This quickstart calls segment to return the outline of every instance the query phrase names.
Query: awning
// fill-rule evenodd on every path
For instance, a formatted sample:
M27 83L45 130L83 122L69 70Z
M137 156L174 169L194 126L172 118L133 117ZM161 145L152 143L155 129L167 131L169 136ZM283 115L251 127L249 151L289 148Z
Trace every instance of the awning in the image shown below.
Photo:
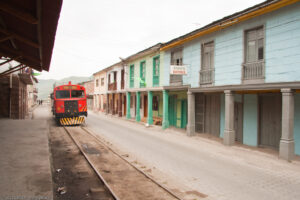
M49 71L50 64L57 26L62 4L62 0L0 0L0 57L4 57L10 59L37 70L40 71L44 70Z

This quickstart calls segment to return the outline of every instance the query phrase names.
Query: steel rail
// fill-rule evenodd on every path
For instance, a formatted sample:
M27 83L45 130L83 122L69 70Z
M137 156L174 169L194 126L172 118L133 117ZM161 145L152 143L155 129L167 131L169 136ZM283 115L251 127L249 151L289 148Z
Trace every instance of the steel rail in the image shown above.
M64 126L63 127L64 129L68 134L72 140L78 148L85 158L94 171L97 175L99 179L103 182L105 186L111 194L115 200L120 200L120 198L114 193L112 189L109 185L105 180L103 176L97 171L95 166L92 163L86 154L82 149L80 146L73 137L69 130Z
M166 187L161 184L155 180L147 174L138 168L123 157L114 150L108 146L103 142L96 136L91 132L93 131L86 129L88 128L81 127L82 129L90 135L94 137L98 142L102 144L116 155L119 157L131 166L138 171L147 178L154 183L164 190L168 193L175 198L179 200L184 200Z

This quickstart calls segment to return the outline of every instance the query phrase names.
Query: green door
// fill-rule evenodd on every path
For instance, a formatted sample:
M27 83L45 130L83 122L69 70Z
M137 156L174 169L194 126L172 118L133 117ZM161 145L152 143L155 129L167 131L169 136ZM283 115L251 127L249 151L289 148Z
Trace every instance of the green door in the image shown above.
M169 125L172 126L176 126L177 117L176 114L176 97L174 96L169 96L169 114L168 112L169 116Z
M185 99L186 100L182 100L181 103L181 128L186 128L187 122L187 100Z

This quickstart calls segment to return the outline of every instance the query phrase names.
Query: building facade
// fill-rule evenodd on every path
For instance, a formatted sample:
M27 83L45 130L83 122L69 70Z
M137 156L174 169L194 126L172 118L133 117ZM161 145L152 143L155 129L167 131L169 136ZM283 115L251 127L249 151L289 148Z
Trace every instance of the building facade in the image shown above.
M300 2L285 0L273 0L263 2L245 10L223 18L196 30L163 44L160 43L128 57L121 62L106 68L107 90L107 113L116 114L150 124L161 124L163 128L174 127L186 129L188 136L205 133L213 136L223 138L224 145L232 145L236 142L250 146L271 148L279 151L279 156L287 160L291 160L295 154L300 156L300 126L298 122L300 118L300 53Z
M87 103L87 107L89 110L93 110L94 108L94 81L92 80L88 81L86 81L79 84L82 85L83 85L86 91Z
M94 103L94 109L92 110L98 111L105 112L107 103L107 98L106 100L107 92L107 86L106 75L106 71L105 69L93 74L94 88L94 99L93 97Z
M145 123L152 124L161 125L163 120L163 90L162 86L163 78L163 66L161 63L161 58L162 56L159 51L161 45L160 43L153 46L126 58L126 78L127 82L126 86L127 96L127 119L135 119L137 122L141 121Z
M300 2L289 5L291 1L266 2L220 20L165 44L161 50L166 52L165 58L172 53L173 49L182 49L182 55L183 63L187 65L190 72L187 77L187 83L192 87L188 89L188 124L187 135L193 135L199 133L207 133L224 139L224 144L231 145L236 141L246 145L267 147L278 149L280 157L290 160L296 152L300 156L300 130L297 123L299 112L298 104L299 98L298 92L300 84L299 69L300 58L297 53L300 49L300 28Z
M111 66L106 69L107 90L107 102L106 113L108 114L117 115L121 117L126 115L126 99L125 86L126 82L125 77L125 68L124 63L120 62Z

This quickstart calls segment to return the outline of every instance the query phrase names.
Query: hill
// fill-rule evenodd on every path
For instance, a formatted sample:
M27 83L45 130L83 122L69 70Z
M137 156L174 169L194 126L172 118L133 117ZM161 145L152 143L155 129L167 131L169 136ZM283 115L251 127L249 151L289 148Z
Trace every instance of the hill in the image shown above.
M71 84L75 84L87 81L92 79L92 77L80 77L73 76L58 80L52 79L38 79L39 83L37 84L38 92L38 99L47 99L51 92L52 92L54 85L54 84L58 86L59 85L66 84L70 81L73 83Z

